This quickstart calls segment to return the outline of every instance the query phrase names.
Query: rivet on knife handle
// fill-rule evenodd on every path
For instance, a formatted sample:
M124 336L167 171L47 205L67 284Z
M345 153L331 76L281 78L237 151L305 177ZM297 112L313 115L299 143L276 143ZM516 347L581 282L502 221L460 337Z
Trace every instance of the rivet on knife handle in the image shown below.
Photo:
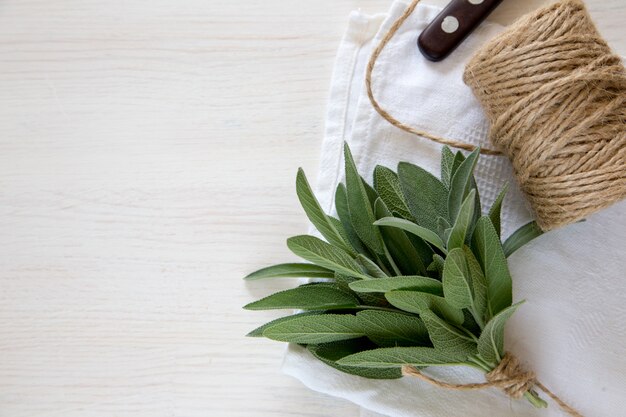
M470 33L503 1L501 0L453 0L424 30L421 34L418 40L418 46L422 54L428 59L432 61L441 61L457 48Z

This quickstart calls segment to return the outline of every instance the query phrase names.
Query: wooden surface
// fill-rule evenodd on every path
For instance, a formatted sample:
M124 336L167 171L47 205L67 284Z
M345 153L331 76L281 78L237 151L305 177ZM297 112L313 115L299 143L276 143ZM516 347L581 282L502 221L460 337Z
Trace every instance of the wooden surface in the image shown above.
M0 2L0 417L104 416L167 417L360 416L357 406L312 392L279 371L284 347L277 343L242 337L246 332L281 313L244 312L240 307L254 299L290 285L286 282L244 284L240 277L262 265L294 259L283 245L286 237L306 231L306 222L294 195L294 178L298 165L315 177L332 62L350 10L358 8L374 13L385 11L391 2L383 0L179 0L81 0L8 0ZM588 4L603 34L618 52L626 55L624 0L588 0ZM494 18L505 23L545 2L541 0L506 1Z

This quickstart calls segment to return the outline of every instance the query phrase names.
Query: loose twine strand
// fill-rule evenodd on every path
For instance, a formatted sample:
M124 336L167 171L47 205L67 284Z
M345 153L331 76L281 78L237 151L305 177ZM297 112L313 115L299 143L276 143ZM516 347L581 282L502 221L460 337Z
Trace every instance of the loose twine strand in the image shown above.
M476 147L467 143L437 136L409 125L398 120L382 107L374 96L372 84L372 75L378 59L382 52L390 41L409 17L410 17L421 0L413 0L403 13L393 24L387 33L375 49L368 63L366 70L366 80L365 78L367 93L370 101L375 110L386 120L392 125L405 131L431 140L438 143L469 151L474 151ZM502 155L499 151L487 148L481 148L481 153L488 155Z
M477 390L495 387L500 389L512 398L517 399L521 398L524 394L535 387L539 388L561 407L561 409L573 417L584 417L575 409L566 403L537 380L534 372L525 370L516 357L507 351L498 366L485 375L487 382L481 383L454 384L438 380L424 374L414 367L410 366L403 366L402 371L403 375L407 376L416 377L437 387L442 388L456 390Z
M478 51L465 68L464 79L481 103L490 122L490 139L497 149L482 148L481 153L488 155L505 154L511 161L519 184L536 215L538 225L545 231L576 222L626 197L626 74L620 57L614 54L598 32L580 0L563 0L521 19ZM372 106L384 119L397 128L441 144L470 151L476 148L471 144L434 135L400 121L383 108L374 95L372 81L376 63L386 46L414 11L421 0L413 0L404 12L394 23L375 49L366 68L366 90Z

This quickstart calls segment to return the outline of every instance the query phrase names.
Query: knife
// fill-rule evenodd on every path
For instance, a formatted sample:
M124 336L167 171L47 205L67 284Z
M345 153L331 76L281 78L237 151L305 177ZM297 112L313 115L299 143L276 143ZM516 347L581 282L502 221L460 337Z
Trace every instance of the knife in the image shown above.
M480 24L503 0L453 0L424 30L419 37L418 42L418 47L422 54L428 59L432 61L440 61L444 59L458 47L468 35L472 33Z

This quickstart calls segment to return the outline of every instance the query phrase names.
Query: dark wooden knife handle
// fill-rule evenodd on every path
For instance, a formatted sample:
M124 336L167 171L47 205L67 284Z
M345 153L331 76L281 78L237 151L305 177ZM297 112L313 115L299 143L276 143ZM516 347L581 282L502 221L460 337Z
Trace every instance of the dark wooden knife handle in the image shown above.
M453 0L424 30L419 37L418 42L419 49L426 58L432 61L441 61L457 48L470 33L503 1L501 0Z

